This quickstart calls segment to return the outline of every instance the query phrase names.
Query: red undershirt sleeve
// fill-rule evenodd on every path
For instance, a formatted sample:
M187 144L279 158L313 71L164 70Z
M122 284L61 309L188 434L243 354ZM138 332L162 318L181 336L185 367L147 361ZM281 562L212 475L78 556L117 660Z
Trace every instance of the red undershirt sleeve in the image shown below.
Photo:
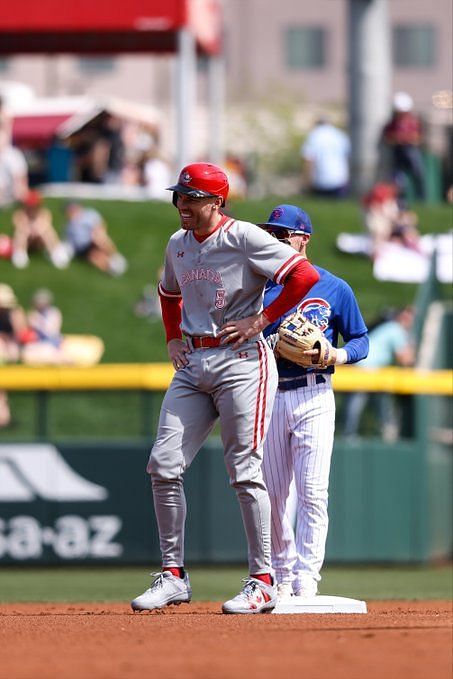
M182 315L182 299L178 297L166 297L160 294L160 301L162 312L162 318L165 330L167 343L173 339L182 339L182 334L180 326Z
M320 278L319 274L313 266L306 260L301 260L288 273L283 283L284 287L280 294L263 312L266 318L272 323L287 312L290 309L300 302L312 287Z

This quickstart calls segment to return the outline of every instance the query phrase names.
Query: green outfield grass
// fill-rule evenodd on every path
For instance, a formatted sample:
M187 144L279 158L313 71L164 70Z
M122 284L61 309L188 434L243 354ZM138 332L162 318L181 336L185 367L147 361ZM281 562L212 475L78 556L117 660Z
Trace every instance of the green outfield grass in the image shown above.
M0 602L54 601L65 602L90 601L127 601L146 589L150 583L150 578L145 568L83 568L62 567L45 569L23 568L0 568ZM371 600L388 599L451 599L453 594L453 574L451 566L424 567L356 567L352 568L328 566L324 571L319 593ZM245 568L233 567L194 567L190 572L194 600L224 600L237 592L247 572Z
M105 343L104 362L143 362L168 360L160 322L149 323L135 316L132 310L145 283L155 283L169 237L179 226L178 216L171 204L158 202L84 201L88 205L96 208L104 215L113 239L129 261L130 268L122 278L114 279L104 275L83 261L75 260L66 271L55 270L41 253L32 254L30 266L25 270L15 270L9 261L0 260L0 281L6 281L13 286L22 304L27 307L33 291L38 287L48 286L55 294L55 301L62 308L64 319L64 331L68 333L92 333L101 336ZM351 201L318 201L297 197L269 197L260 201L240 201L231 203L228 210L236 217L257 223L266 218L274 205L280 202L292 202L302 205L311 215L314 226L314 233L309 249L309 255L313 262L346 279L354 289L365 317L369 321L385 307L404 304L413 299L417 287L412 284L378 283L373 279L371 262L367 258L347 255L338 252L335 246L335 238L341 231L362 232L361 213L358 203ZM421 233L444 232L453 226L451 208L445 204L433 205L416 205ZM48 199L46 203L53 213L56 228L61 233L63 225L62 200ZM0 232L11 234L11 210L0 212Z

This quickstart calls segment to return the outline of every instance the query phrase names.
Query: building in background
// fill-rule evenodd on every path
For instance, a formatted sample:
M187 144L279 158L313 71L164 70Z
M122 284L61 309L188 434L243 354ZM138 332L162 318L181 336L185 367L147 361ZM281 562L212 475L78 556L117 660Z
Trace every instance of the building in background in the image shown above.
M315 4L308 0L223 0L224 12L227 124L226 149L236 152L235 146L247 143L248 134L237 136L238 119L247 117L251 106L255 116L259 108L291 102L299 111L295 131L301 133L307 130L322 107L338 112L337 122L347 124L345 117L348 73L348 0L319 0ZM168 157L174 155L174 137L175 115L173 97L174 59L168 54L157 55L85 56L16 56L0 59L0 80L15 80L31 85L39 96L86 95L112 95L155 106L162 110L164 122L161 139L163 151ZM451 104L452 68L452 0L437 0L430 4L423 0L390 0L389 7L392 41L393 91L404 90L410 93L418 110L432 129L428 141L434 151L441 151L446 146L445 131L446 110ZM196 156L204 156L208 143L208 70L202 57L197 63ZM263 140L263 145L273 143L271 137Z

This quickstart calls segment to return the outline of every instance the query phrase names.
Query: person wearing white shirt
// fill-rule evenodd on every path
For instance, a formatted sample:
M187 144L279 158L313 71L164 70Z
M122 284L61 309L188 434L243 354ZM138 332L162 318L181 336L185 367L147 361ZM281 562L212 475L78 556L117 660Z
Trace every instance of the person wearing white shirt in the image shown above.
M11 145L9 141L9 132L3 125L0 129L0 208L7 207L23 197L28 189L28 166L24 154L17 148Z
M333 125L324 117L317 121L314 128L308 135L300 150L304 165L304 174L306 183L313 194L322 196L341 197L347 193L349 180L349 169L350 141L346 133Z
M150 152L144 164L143 170L144 184L147 190L148 195L150 199L168 201L169 199L167 188L171 181L171 174L169 164L161 158L154 152Z

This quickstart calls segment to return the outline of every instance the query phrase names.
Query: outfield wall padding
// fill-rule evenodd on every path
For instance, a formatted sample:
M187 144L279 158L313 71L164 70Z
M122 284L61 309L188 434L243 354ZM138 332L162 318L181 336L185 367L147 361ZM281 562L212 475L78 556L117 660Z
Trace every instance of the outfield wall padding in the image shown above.
M159 563L159 549L149 478L145 471L148 451L144 443L116 444L0 444L0 564L37 563ZM450 448L440 443L429 447L408 440L389 445L378 440L353 444L337 439L334 451L330 488L330 525L327 549L327 562L421 562L452 557L451 487L452 457ZM188 505L186 540L186 563L246 562L246 547L242 522L234 490L229 487L220 441L213 439L202 450L187 474L185 483Z

